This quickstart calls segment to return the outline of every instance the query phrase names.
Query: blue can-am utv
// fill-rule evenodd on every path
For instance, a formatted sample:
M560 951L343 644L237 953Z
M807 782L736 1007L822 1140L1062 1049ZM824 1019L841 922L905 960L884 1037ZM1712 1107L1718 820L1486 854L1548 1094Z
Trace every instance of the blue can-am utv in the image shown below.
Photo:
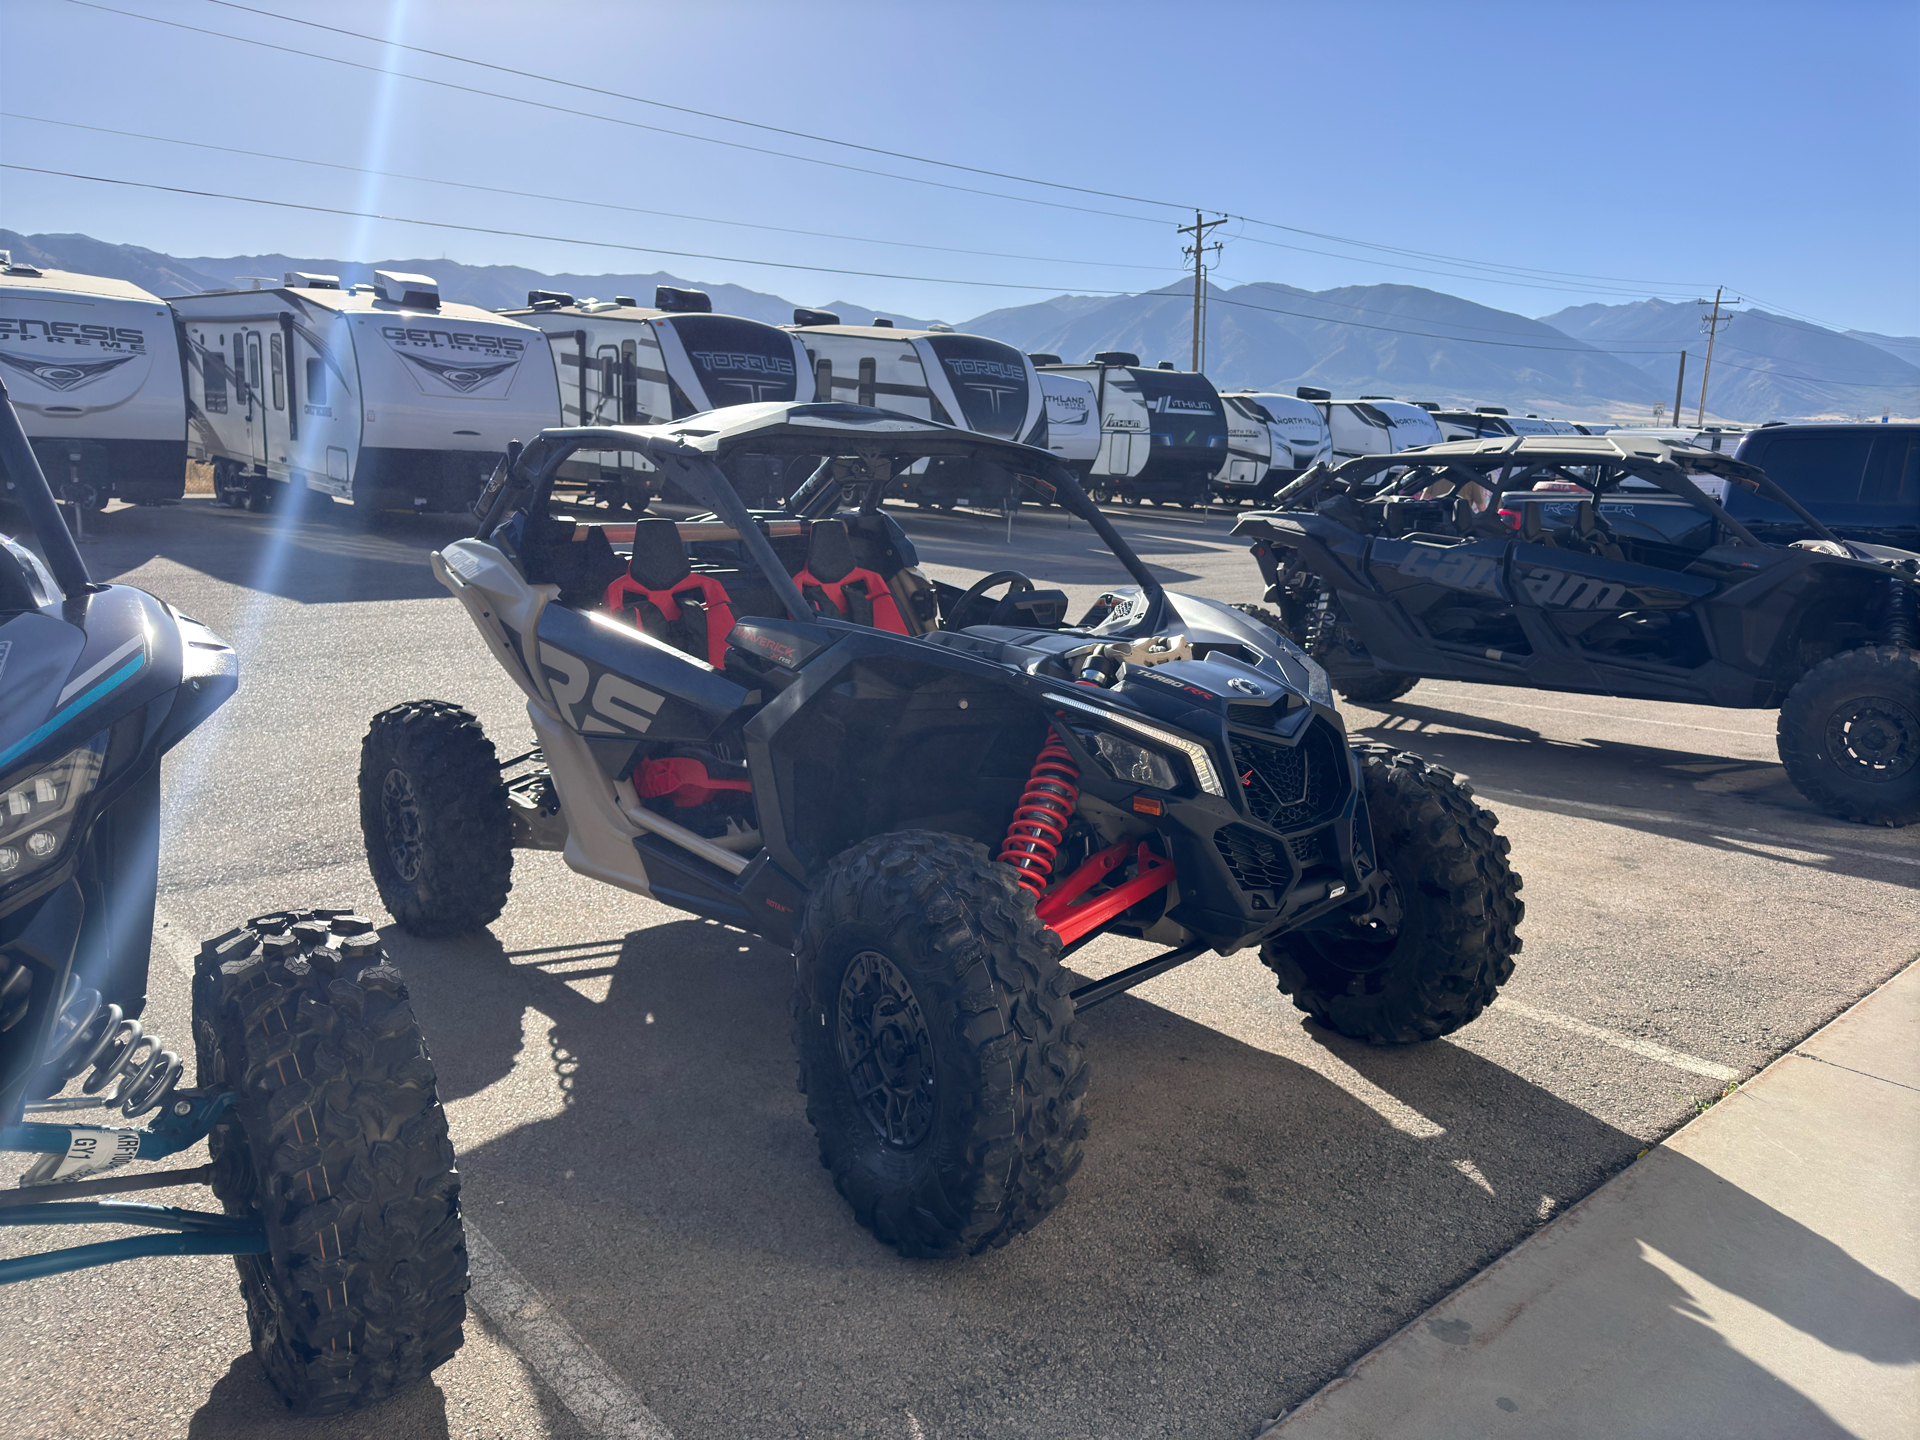
M320 1415L381 1399L442 1364L461 1344L467 1269L453 1156L433 1070L403 986L369 920L338 909L263 915L201 947L193 982L194 1086L180 1057L143 1029L158 875L161 760L237 690L236 653L212 631L141 589L93 582L1 384L0 388L0 964L0 1150L34 1155L14 1189L0 1189L0 1226L132 1225L155 1233L0 1260L0 1285L144 1256L233 1254L257 1355L290 1406ZM224 1214L98 1198L209 1182ZM184 1151L206 1137L210 1162L183 1169L122 1168ZM144 1126L80 1123L68 1117L92 1108Z

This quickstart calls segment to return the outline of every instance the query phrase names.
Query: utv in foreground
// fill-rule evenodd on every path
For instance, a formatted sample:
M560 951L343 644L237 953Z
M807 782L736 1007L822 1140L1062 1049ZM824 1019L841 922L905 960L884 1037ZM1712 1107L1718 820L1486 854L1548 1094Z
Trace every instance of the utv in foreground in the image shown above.
M1839 538L1761 471L1731 457L1637 435L1470 440L1314 469L1279 494L1276 511L1242 517L1232 533L1251 539L1277 623L1326 668L1337 691L1358 704L1385 704L1427 677L1739 708L1779 708L1778 750L1789 779L1822 811L1853 820L1893 826L1920 821L1920 652L1914 647L1920 554ZM1693 473L1719 479L1795 515L1813 539L1767 544L1689 477Z
M1475 1019L1511 973L1523 905L1494 818L1451 773L1384 747L1349 748L1323 671L1268 627L1229 606L1167 592L1048 452L869 407L822 403L733 407L664 426L548 430L502 466L482 497L477 531L431 560L526 698L533 746L503 765L472 715L442 700L404 703L375 717L363 747L359 798L371 871L394 918L417 934L465 933L501 913L516 847L558 850L579 873L793 947L792 1035L822 1158L861 1223L909 1257L973 1254L1028 1230L1056 1205L1080 1162L1088 1071L1076 1013L1196 956L1256 948L1298 1006L1333 1029L1382 1044L1429 1040ZM880 498L894 478L918 462L996 467L1046 486L1102 539L1131 586L1103 594L1075 621L1065 592L1001 570L962 588L930 580ZM684 522L590 523L555 480L573 451L633 449L713 510ZM723 473L732 451L824 456L783 512L749 512ZM1159 953L1106 979L1077 984L1062 959L1105 933L1146 939Z
M157 1232L0 1260L0 1285L146 1256L233 1255L255 1350L273 1385L295 1409L322 1415L378 1400L425 1376L461 1345L467 1272L456 1170L431 1065L401 982L369 920L343 911L290 912L258 918L202 947L193 981L194 1086L185 1085L185 1062L142 1026L158 877L160 761L236 691L236 655L214 632L139 589L92 582L1 386L0 453L24 527L0 538L0 1151L35 1155L14 1189L0 1190L0 1226L119 1225ZM208 1182L225 1214L97 1198ZM210 1164L154 1171L120 1168L177 1154L208 1138ZM142 1127L80 1123L67 1117L102 1108L121 1118L155 1117ZM139 1364L138 1332L112 1317ZM80 1094L51 1099L78 1079Z

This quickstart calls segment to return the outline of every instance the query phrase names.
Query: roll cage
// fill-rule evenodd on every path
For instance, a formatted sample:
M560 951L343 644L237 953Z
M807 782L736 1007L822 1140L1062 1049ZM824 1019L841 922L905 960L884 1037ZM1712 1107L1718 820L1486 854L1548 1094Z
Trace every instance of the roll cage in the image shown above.
M1542 477L1565 481L1587 490L1594 500L1618 490L1628 478L1644 481L1712 515L1737 543L1756 548L1770 548L1692 481L1689 471L1720 476L1790 510L1819 538L1841 546L1848 556L1856 553L1759 468L1719 453L1654 441L1622 441L1601 437L1515 437L1423 447L1393 454L1360 457L1335 466L1317 465L1277 493L1274 509L1310 509L1329 492L1375 499L1416 495L1439 484L1476 485L1495 494Z
M961 459L1000 467L1051 492L1066 512L1089 523L1149 601L1137 619L1101 628L1104 635L1155 635L1173 620L1173 610L1160 583L1079 485L1074 472L1049 452L895 412L835 402L737 407L665 425L557 428L544 431L523 448L511 447L475 503L475 540L490 541L520 514L530 526L548 520L560 467L577 450L623 450L640 454L737 532L742 547L792 619L807 622L817 617L767 540L766 526L774 520L819 520L853 503L862 514L877 513L887 484L922 459ZM814 470L780 511L753 510L742 501L722 466L730 456L744 453L817 459Z

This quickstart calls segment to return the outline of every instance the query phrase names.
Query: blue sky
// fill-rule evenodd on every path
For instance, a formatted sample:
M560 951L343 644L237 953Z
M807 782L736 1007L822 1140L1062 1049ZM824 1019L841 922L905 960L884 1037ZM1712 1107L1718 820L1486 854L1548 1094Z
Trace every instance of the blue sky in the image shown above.
M561 198L537 200L11 119L0 121L0 157L11 164L559 238L488 235L0 171L0 224L26 232L71 230L187 256L279 251L344 258L423 256L581 272L667 270L823 302L836 297L951 320L1054 293L1145 289L1180 278L1180 205L1230 213L1217 281L1277 280L1311 289L1399 280L1534 315L1585 301L1730 293L1840 327L1920 335L1920 4L1348 4L808 3L544 4L258 0L259 8L673 105L1135 199L1078 193L851 150L413 53L202 0L100 0L207 35L58 0L6 0L4 110L19 115ZM364 70L228 39L237 36L357 62ZM736 142L731 147L639 127L651 125ZM594 240L726 259L592 246Z

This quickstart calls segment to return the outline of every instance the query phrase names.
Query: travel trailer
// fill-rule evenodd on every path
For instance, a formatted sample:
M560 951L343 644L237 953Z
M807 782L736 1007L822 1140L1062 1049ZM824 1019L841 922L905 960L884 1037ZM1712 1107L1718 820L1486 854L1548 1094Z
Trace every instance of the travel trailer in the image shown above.
M1094 386L1082 378L1042 371L1037 373L1047 416L1047 448L1076 471L1083 481L1090 472L1099 453L1101 437L1098 397ZM1038 367L1043 357L1029 356ZM1046 356L1048 363L1058 363L1058 357Z
M1088 480L1095 497L1139 505L1143 500L1191 507L1208 501L1214 476L1228 460L1228 413L1212 383L1201 373L1176 371L1168 364L1154 368L1142 368L1138 355L1118 351L1097 353L1088 364L1047 366L1046 373L1076 377L1094 385L1100 408L1103 441Z
M442 302L436 282L424 276L375 271L375 283L343 287L335 276L288 272L279 287L215 291L175 299L186 342L188 453L214 466L216 496L224 503L265 510L290 493L311 491L368 509L459 510L469 506L511 442L552 426L559 405L544 334L479 308Z
M164 302L139 287L122 281L13 263L10 252L0 251L0 373L45 473L61 497L88 510L101 510L114 495L140 504L180 498L185 478L186 425L180 352L173 315Z
M529 292L527 307L500 313L545 333L558 385L559 425L660 424L704 411L740 404L812 399L810 366L805 347L788 331L759 321L713 313L709 295L698 290L659 286L649 308L626 296L596 299L538 290ZM658 491L657 471L644 458L630 451L577 451L562 468L561 478L580 484L602 501L642 512ZM753 504L767 503L784 495L784 463L756 455L735 458L734 484Z
M908 330L877 317L872 325L843 325L833 312L796 308L791 333L804 345L815 377L814 398L858 403L939 421L990 436L1049 449L1048 410L1035 365L1018 349L999 341L947 329ZM950 508L955 505L1002 506L1018 499L1018 478L998 468L979 464L928 460L918 464L888 492L927 505Z
M1303 385L1296 390L1297 397L1313 404L1328 422L1332 447L1332 463L1338 463L1365 455L1388 454L1422 445L1442 443L1444 436L1433 415L1421 407L1380 396L1369 396L1354 400L1336 400L1328 390Z
M1221 394L1229 412L1229 461L1214 478L1214 488L1221 498L1232 502L1267 503L1285 483L1331 455L1331 437L1326 419L1314 405L1295 396L1245 390ZM1266 433L1266 465L1258 464L1259 435L1243 437L1240 432L1251 428L1248 421L1258 421ZM1255 452L1244 456L1235 453L1243 449Z

